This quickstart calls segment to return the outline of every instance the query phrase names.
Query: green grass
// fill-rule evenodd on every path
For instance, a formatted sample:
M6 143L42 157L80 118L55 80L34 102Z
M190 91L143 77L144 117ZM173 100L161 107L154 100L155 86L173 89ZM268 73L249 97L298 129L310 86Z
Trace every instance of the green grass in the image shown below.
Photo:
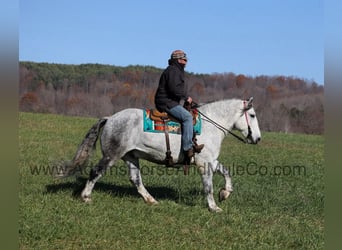
M323 160L324 140L323 136L271 133L264 133L261 143L256 146L243 144L228 136L222 146L220 160L231 170L234 190L230 197L218 206L224 209L222 213L215 214L208 212L202 189L201 178L192 167L190 176L183 176L182 170L168 169L142 161L142 167L144 184L149 191L161 203L155 207L145 204L129 181L125 165L121 161L97 183L93 192L91 204L83 204L78 197L88 175L55 181L48 173L44 173L43 169L51 166L52 162L63 159L71 159L83 137L96 119L71 117L43 114L19 113L19 148L20 152L19 169L19 239L20 249L190 249L324 249L324 164ZM214 181L215 195L225 182L221 176L215 174ZM99 146L91 163L96 163L100 156Z

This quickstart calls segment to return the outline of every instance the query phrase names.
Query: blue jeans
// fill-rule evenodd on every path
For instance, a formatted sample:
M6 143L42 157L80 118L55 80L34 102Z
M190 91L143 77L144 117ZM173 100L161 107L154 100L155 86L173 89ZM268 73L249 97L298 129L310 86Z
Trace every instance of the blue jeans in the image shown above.
M181 124L182 138L182 147L184 151L187 151L192 148L193 128L193 118L189 111L188 111L180 105L178 105L168 110L167 111L167 112L178 120L179 120Z

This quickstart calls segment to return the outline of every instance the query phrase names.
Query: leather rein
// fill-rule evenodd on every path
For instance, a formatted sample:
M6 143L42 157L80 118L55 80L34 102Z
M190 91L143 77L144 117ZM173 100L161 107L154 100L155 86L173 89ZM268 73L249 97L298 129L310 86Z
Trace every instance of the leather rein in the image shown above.
M246 138L246 139L234 133L230 130L219 124L197 109L200 105L194 102L193 102L196 108L196 111L210 123L212 124L219 129L226 135L227 135L227 132L237 139L244 143L247 143L247 137L248 139L251 135L252 134L250 126L247 115L246 105L246 101L244 101L244 113L246 120L248 128L248 134Z

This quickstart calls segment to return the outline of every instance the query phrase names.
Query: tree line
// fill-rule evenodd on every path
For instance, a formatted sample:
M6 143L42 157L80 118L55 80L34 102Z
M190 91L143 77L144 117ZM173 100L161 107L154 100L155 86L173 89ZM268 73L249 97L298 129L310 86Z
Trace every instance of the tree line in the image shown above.
M19 110L29 112L53 113L66 115L100 117L109 115L126 108L154 108L154 96L162 69L151 66L132 65L125 67L97 64L87 64L75 65L27 62L22 61L19 66ZM189 86L189 93L197 103L202 103L229 98L246 98L253 96L261 130L266 131L320 134L324 133L324 108L323 104L324 86L320 85L313 81L292 76L251 76L231 73L197 74L186 72L186 80Z

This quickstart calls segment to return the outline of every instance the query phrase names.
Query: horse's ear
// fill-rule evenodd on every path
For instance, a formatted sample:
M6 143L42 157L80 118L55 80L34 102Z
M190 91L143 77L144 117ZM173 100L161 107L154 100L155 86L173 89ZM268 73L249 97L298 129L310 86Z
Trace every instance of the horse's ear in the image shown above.
M253 107L253 97L250 97L247 101L247 108L249 109Z

